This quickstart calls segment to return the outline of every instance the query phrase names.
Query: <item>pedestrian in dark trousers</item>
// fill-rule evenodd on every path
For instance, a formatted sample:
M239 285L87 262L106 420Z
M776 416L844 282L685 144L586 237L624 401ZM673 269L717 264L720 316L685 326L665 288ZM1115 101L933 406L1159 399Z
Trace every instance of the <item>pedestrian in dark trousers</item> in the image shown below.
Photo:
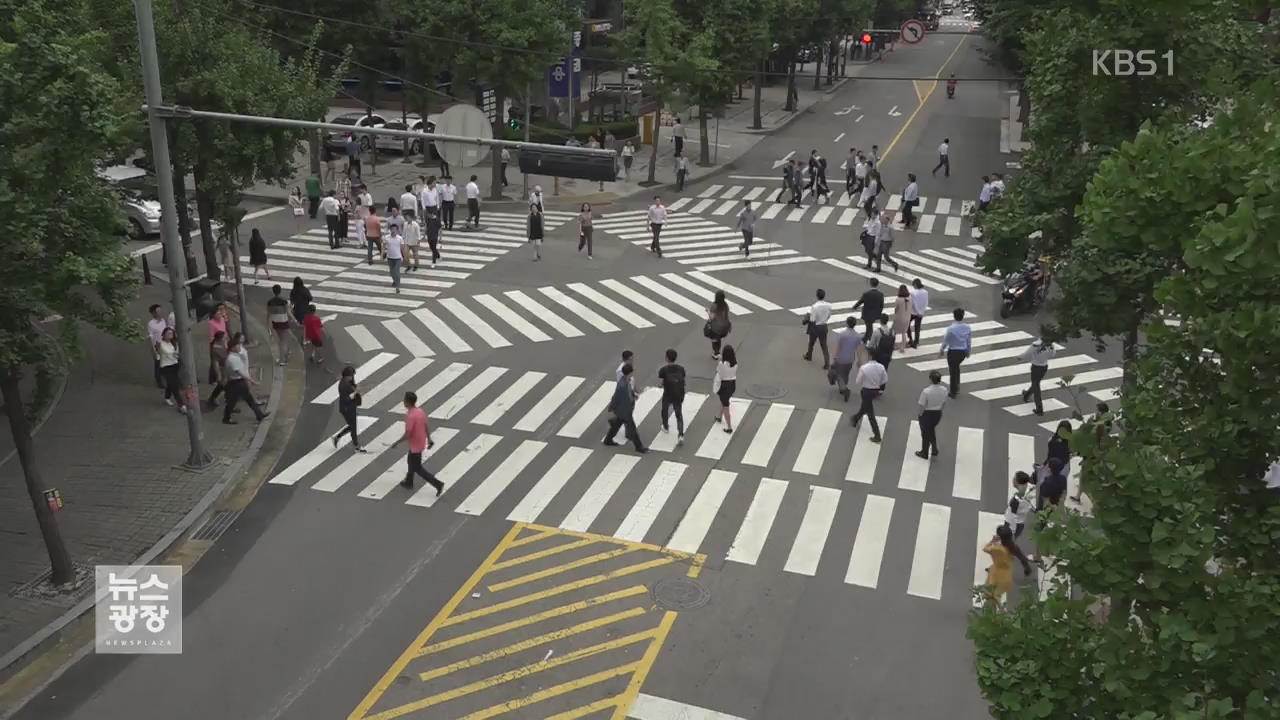
M863 344L861 335L858 331L856 319L848 315L845 322L846 327L837 334L836 349L832 364L827 376L828 383L835 386L846 403L849 399L852 369L857 362L858 350Z
M858 411L851 418L851 425L857 427L864 416L868 418L873 432L871 441L877 443L881 442L880 430L874 407L874 399L882 393L887 386L888 374L884 367L873 358L862 365L858 371L855 382L860 390L861 403Z
M878 289L879 278L872 277L870 281L870 287L854 305L853 310L862 309L862 316L865 326L864 343L870 342L875 322L883 312L884 304L884 294Z
M624 364L621 370L623 375L616 383L614 393L608 407L610 416L609 427L602 443L607 446L618 446L614 438L620 428L625 428L625 437L632 442L637 452L646 453L648 449L641 443L633 415L635 397L632 382L633 367L629 364Z
M750 258L750 247L753 240L756 217L755 213L751 206L751 201L745 199L743 203L743 208L738 214L736 218L736 224L742 235L743 241L739 248L744 251L745 257Z
M446 175L441 190L441 196L443 212L442 222L444 229L453 230L456 205L456 197L457 189L450 176Z
M367 255L367 264L372 265L375 251L381 256L382 251L381 232L382 234L381 222L381 218L379 217L375 206L370 206L367 214L363 221L365 224L365 231Z
M969 356L971 348L971 328L963 320L965 313L962 308L956 308L953 313L954 322L949 326L945 332L939 355L946 357L950 376L950 383L949 396L954 399L959 393L961 375L960 370L961 363Z
M404 435L393 442L392 447L396 446L402 441L408 441L407 471L405 479L400 483L402 487L410 489L414 488L414 475L420 476L430 485L435 487L437 497L444 491L444 484L425 468L422 463L422 454L435 446L431 439L428 421L425 411L417 405L417 394L411 391L405 393L403 403L406 410Z
M316 220L321 200L321 179L315 176L310 176L305 182L308 200L308 217Z
M1030 387L1022 391L1021 395L1024 403L1030 398L1034 398L1034 411L1036 415L1044 415L1042 400L1041 381L1047 373L1050 360L1056 355L1056 350L1052 343L1046 343L1041 339L1035 339L1020 358L1030 364Z
M945 176L949 177L950 172L949 155L949 138L945 138L938 148L938 153L939 159L938 163L933 169L931 174L936 175L937 169L945 169Z
M148 308L149 316L147 327L148 337L153 358L153 370L154 380L157 388L164 389L165 385L161 370L159 353L157 347L166 328L173 326L172 313L167 317L163 314L162 305L154 304Z
M803 192L801 181L804 175L803 164L800 160L795 160L791 180L792 200L790 202L798 207L802 207Z
M860 162L856 148L851 148L845 164L846 180L846 194L852 196L855 192L855 188L857 184L856 165Z
M882 233L883 228L880 219L878 215L872 215L864 223L862 231L860 236L860 240L867 258L866 269L870 270L875 262L879 238Z
M226 376L225 363L229 353L227 332L219 330L215 332L210 347L210 381L213 387L205 404L207 409L214 409L217 405L217 398L226 392Z
M674 143L674 154L677 158L683 156L683 151L686 134L686 131L679 117L676 117L672 128L672 135Z
M431 253L431 262L433 268L441 257L439 249L441 233L442 223L439 212L434 210L428 210L426 213L426 228L427 240ZM415 252L415 262L414 269L417 270L416 257L416 250Z
M350 435L353 450L362 453L367 451L360 445L358 437L358 409L362 402L361 394L358 388L355 377L355 369L349 365L343 368L338 386L338 406L339 412L345 423L345 427L332 437L333 447L337 447L341 438L345 433Z
M791 190L792 184L792 177L794 170L792 163L786 161L782 168L782 185L774 202L781 202L784 195Z
M823 369L827 370L830 366L830 357L827 340L828 328L832 312L832 305L826 299L825 290L819 288L816 292L816 300L805 317L805 323L808 337L806 351L802 357L805 361L811 361L815 343L820 347L823 357Z
M1035 484L1033 479L1026 471L1017 471L1012 478L1013 490L1004 515L1004 522L1012 531L1015 539L1023 533L1029 513L1034 509L1035 503L1030 496L1030 488Z
M942 411L948 399L947 388L941 384L941 374L936 370L929 373L930 384L922 390L918 400L920 412L918 420L921 429L922 441L921 449L914 454L923 459L936 458L939 454L937 439L937 429L942 417Z
M647 215L648 224L652 237L650 251L656 253L659 258L663 257L660 242L660 235L667 216L667 209L662 203L660 197L655 196L652 205L649 207Z
M879 323L874 329L871 340L868 346L868 351L874 359L887 369L890 365L895 347L895 336L892 329L888 324L889 318L887 314L882 314L879 319Z
M707 320L704 326L704 335L711 341L712 359L719 361L723 340L731 331L732 326L729 307L723 290L717 290L713 302L707 309Z
M880 229L876 241L875 257L876 261L875 272L881 272L883 263L886 259L897 273L899 269L898 263L891 257L891 253L895 239L892 227L892 213L887 211L880 215Z
M676 363L678 352L674 349L668 349L665 354L668 363L658 370L658 378L662 384L661 425L664 433L670 432L668 420L670 413L674 411L678 432L677 444L682 445L684 441L684 422L682 410L682 405L686 390L686 372L683 366Z
M544 239L544 218L541 206L531 206L527 224L528 230L529 241L534 250L534 261L539 261L542 259L541 250ZM435 255L435 250L433 245L433 258Z
M179 412L187 413L185 394L181 379L179 346L174 328L167 327L162 331L161 338L157 344L156 351L159 358L159 364L165 390L164 399L169 406L177 408Z
M334 191L330 190L320 202L320 212L324 215L330 248L335 249L339 247L340 225L339 226L341 208Z
M581 252L585 247L588 259L593 259L593 213L590 203L583 203L580 207L578 215L579 235L578 251Z
M726 345L718 362L715 374L713 378L713 392L720 400L720 409L715 421L718 424L723 423L723 432L727 434L732 433L733 427L731 401L736 391L736 374L738 370L738 363L733 345Z
M479 230L480 224L480 191L477 180L477 175L472 175L465 187L465 191L468 209L468 217L465 224L464 229L471 229L474 222L474 228Z
M507 166L510 162L510 151L505 147L501 149L500 158L500 167L501 183L503 187L507 187L509 184L506 173Z
M917 278L913 280L913 286L909 293L910 301L910 321L908 337L910 348L918 348L920 339L922 319L929 306L929 299L928 292L924 287L921 279Z
M917 219L914 213L914 209L919 203L919 191L916 176L912 173L908 173L908 183L904 189L902 202L903 212L903 229L910 229Z
M235 424L231 417L239 401L244 400L260 422L271 414L261 409L251 391L257 384L249 372L247 351L243 347L243 334L235 333L228 346L228 355L225 365L227 382L225 392L227 400L224 410L222 421L225 424Z
M349 136L345 146L348 159L348 164L347 173L349 178L354 179L360 178L361 174L361 161L359 147L354 138L354 135Z
M675 157L675 170L677 185L677 191L682 192L684 188L687 176L687 159L682 155Z

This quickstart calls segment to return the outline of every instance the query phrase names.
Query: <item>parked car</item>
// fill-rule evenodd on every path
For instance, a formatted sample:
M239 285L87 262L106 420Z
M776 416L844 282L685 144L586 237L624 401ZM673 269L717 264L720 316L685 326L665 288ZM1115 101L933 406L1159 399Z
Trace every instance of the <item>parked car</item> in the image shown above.
M120 194L126 217L125 233L130 240L141 240L151 236L159 235L161 231L161 209L155 176L140 168L122 165L109 167L98 171L98 176L104 179ZM194 202L188 202L188 211L193 227L199 223L198 213Z
M431 133L435 132L438 114L429 115L425 123L419 115L413 114L407 116L407 122L400 119L393 119L386 122L382 127L391 130L405 130ZM376 135L374 142L379 151L387 151L402 152L404 147L403 140L399 137L384 135ZM417 155L422 153L422 139L416 139L411 142L409 150L411 155ZM431 158L436 158L437 154L433 146L430 150Z
M329 120L328 123L353 126L353 131L344 133L339 131L325 133L324 142L327 149L336 154L345 154L347 141L354 135L362 151L368 151L375 145L374 135L360 133L359 128L373 128L385 126L386 120L381 115L362 112L351 112L339 115Z

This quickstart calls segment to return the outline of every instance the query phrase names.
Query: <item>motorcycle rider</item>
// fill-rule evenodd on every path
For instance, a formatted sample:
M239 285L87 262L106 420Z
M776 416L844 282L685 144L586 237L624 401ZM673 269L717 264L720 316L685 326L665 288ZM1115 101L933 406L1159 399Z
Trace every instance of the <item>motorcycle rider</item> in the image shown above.
M953 72L949 77L946 84L946 91L949 99L950 98L954 97L957 81Z

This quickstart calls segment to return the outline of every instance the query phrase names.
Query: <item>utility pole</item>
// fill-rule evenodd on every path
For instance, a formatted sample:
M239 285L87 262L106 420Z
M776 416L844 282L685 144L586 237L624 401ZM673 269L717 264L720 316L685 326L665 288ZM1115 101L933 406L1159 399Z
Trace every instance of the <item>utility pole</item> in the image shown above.
M527 81L524 105L524 113L523 136L524 141L528 142L530 138L530 131L532 87L531 83ZM522 173L523 179L523 198L527 199L530 195L529 186L529 177L527 173Z
M185 264L176 260L184 256L178 234L177 211L166 125L168 113L164 112L151 0L134 0L140 44L142 68L151 141L161 206L161 237L169 258L174 261L168 264L169 281L180 356L180 369L187 409L186 416L191 452L185 465L192 469L203 469L212 463L212 457L205 449L201 422L202 418L196 384L196 353L192 340L186 292L187 284Z

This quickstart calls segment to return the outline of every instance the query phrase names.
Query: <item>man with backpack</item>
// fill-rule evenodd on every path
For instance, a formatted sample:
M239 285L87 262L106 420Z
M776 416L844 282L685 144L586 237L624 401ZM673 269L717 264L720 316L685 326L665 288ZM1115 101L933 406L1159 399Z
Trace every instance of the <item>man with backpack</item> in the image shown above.
M868 347L869 352L875 360L887 369L890 365L895 347L895 339L891 329L888 325L888 314L881 314L879 318L879 324L872 333L872 337Z
M673 409L678 433L677 444L682 446L684 439L684 423L682 411L682 405L686 389L686 372L682 365L676 364L677 354L676 349L667 349L665 355L667 362L657 373L662 385L661 416L661 423L663 432L669 432L668 418Z

